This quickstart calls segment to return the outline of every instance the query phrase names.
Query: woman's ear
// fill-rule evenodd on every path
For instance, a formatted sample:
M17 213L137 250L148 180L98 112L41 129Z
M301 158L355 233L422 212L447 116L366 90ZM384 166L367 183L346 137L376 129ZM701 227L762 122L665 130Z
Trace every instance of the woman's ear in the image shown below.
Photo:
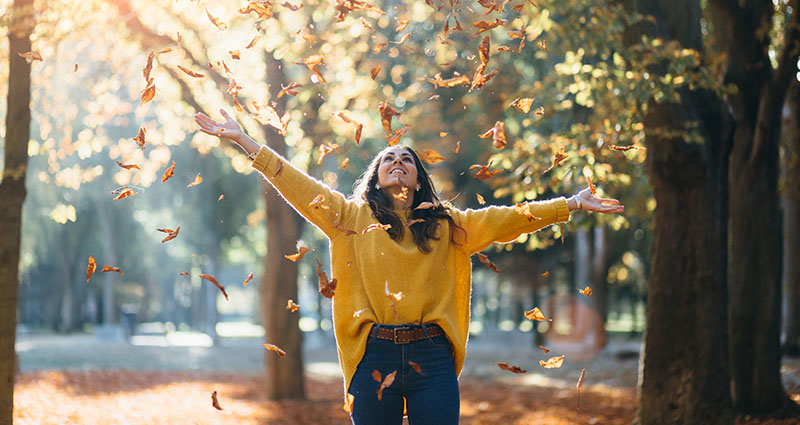
M422 188L421 187L418 183L415 188L416 191L418 191Z

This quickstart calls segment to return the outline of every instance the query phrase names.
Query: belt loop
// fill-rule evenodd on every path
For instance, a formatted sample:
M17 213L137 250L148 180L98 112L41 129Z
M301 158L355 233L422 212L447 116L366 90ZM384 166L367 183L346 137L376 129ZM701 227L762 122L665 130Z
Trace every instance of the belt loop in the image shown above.
M429 332L428 334L427 324L423 323L422 322L421 326L424 332L425 336L426 339L430 339Z

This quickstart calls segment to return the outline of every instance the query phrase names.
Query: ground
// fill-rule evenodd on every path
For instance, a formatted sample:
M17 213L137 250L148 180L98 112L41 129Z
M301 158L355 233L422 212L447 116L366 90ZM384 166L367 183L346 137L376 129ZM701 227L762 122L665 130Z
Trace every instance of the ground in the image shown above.
M90 335L32 336L20 338L18 345L21 370L15 390L15 424L321 424L348 424L350 419L342 409L342 386L334 351L324 335L309 336L304 353L307 370L305 381L308 401L269 402L263 395L263 352L258 339L224 340L221 346L210 347L189 343L190 337L181 345L150 344L145 345L99 342ZM618 338L596 356L581 360L579 355L567 356L562 369L544 370L537 365L538 359L549 357L533 348L529 334L503 333L472 339L467 361L461 380L461 424L631 424L635 415L638 341ZM783 370L785 385L792 398L800 402L800 360L786 359ZM527 374L517 375L502 371L494 364L499 360L529 369ZM798 423L787 421L760 421L739 419L738 425ZM584 367L586 376L579 398L575 383ZM211 391L217 391L222 412L211 407ZM504 348L498 359L498 345L501 341Z

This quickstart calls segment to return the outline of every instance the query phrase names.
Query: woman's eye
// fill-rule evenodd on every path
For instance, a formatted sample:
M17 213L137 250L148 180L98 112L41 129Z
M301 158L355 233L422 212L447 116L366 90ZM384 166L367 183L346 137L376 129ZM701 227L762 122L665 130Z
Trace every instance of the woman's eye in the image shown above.
M406 162L411 162L411 159L407 157L405 157L404 160Z

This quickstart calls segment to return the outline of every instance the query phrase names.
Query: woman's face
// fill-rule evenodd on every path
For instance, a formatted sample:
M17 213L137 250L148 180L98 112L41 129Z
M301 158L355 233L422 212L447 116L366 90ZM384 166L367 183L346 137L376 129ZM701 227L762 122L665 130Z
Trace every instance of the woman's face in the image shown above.
M417 184L417 170L414 159L409 151L402 147L395 147L387 149L380 161L378 168L378 181L381 188L385 190L394 187L398 189L406 187L412 194Z

